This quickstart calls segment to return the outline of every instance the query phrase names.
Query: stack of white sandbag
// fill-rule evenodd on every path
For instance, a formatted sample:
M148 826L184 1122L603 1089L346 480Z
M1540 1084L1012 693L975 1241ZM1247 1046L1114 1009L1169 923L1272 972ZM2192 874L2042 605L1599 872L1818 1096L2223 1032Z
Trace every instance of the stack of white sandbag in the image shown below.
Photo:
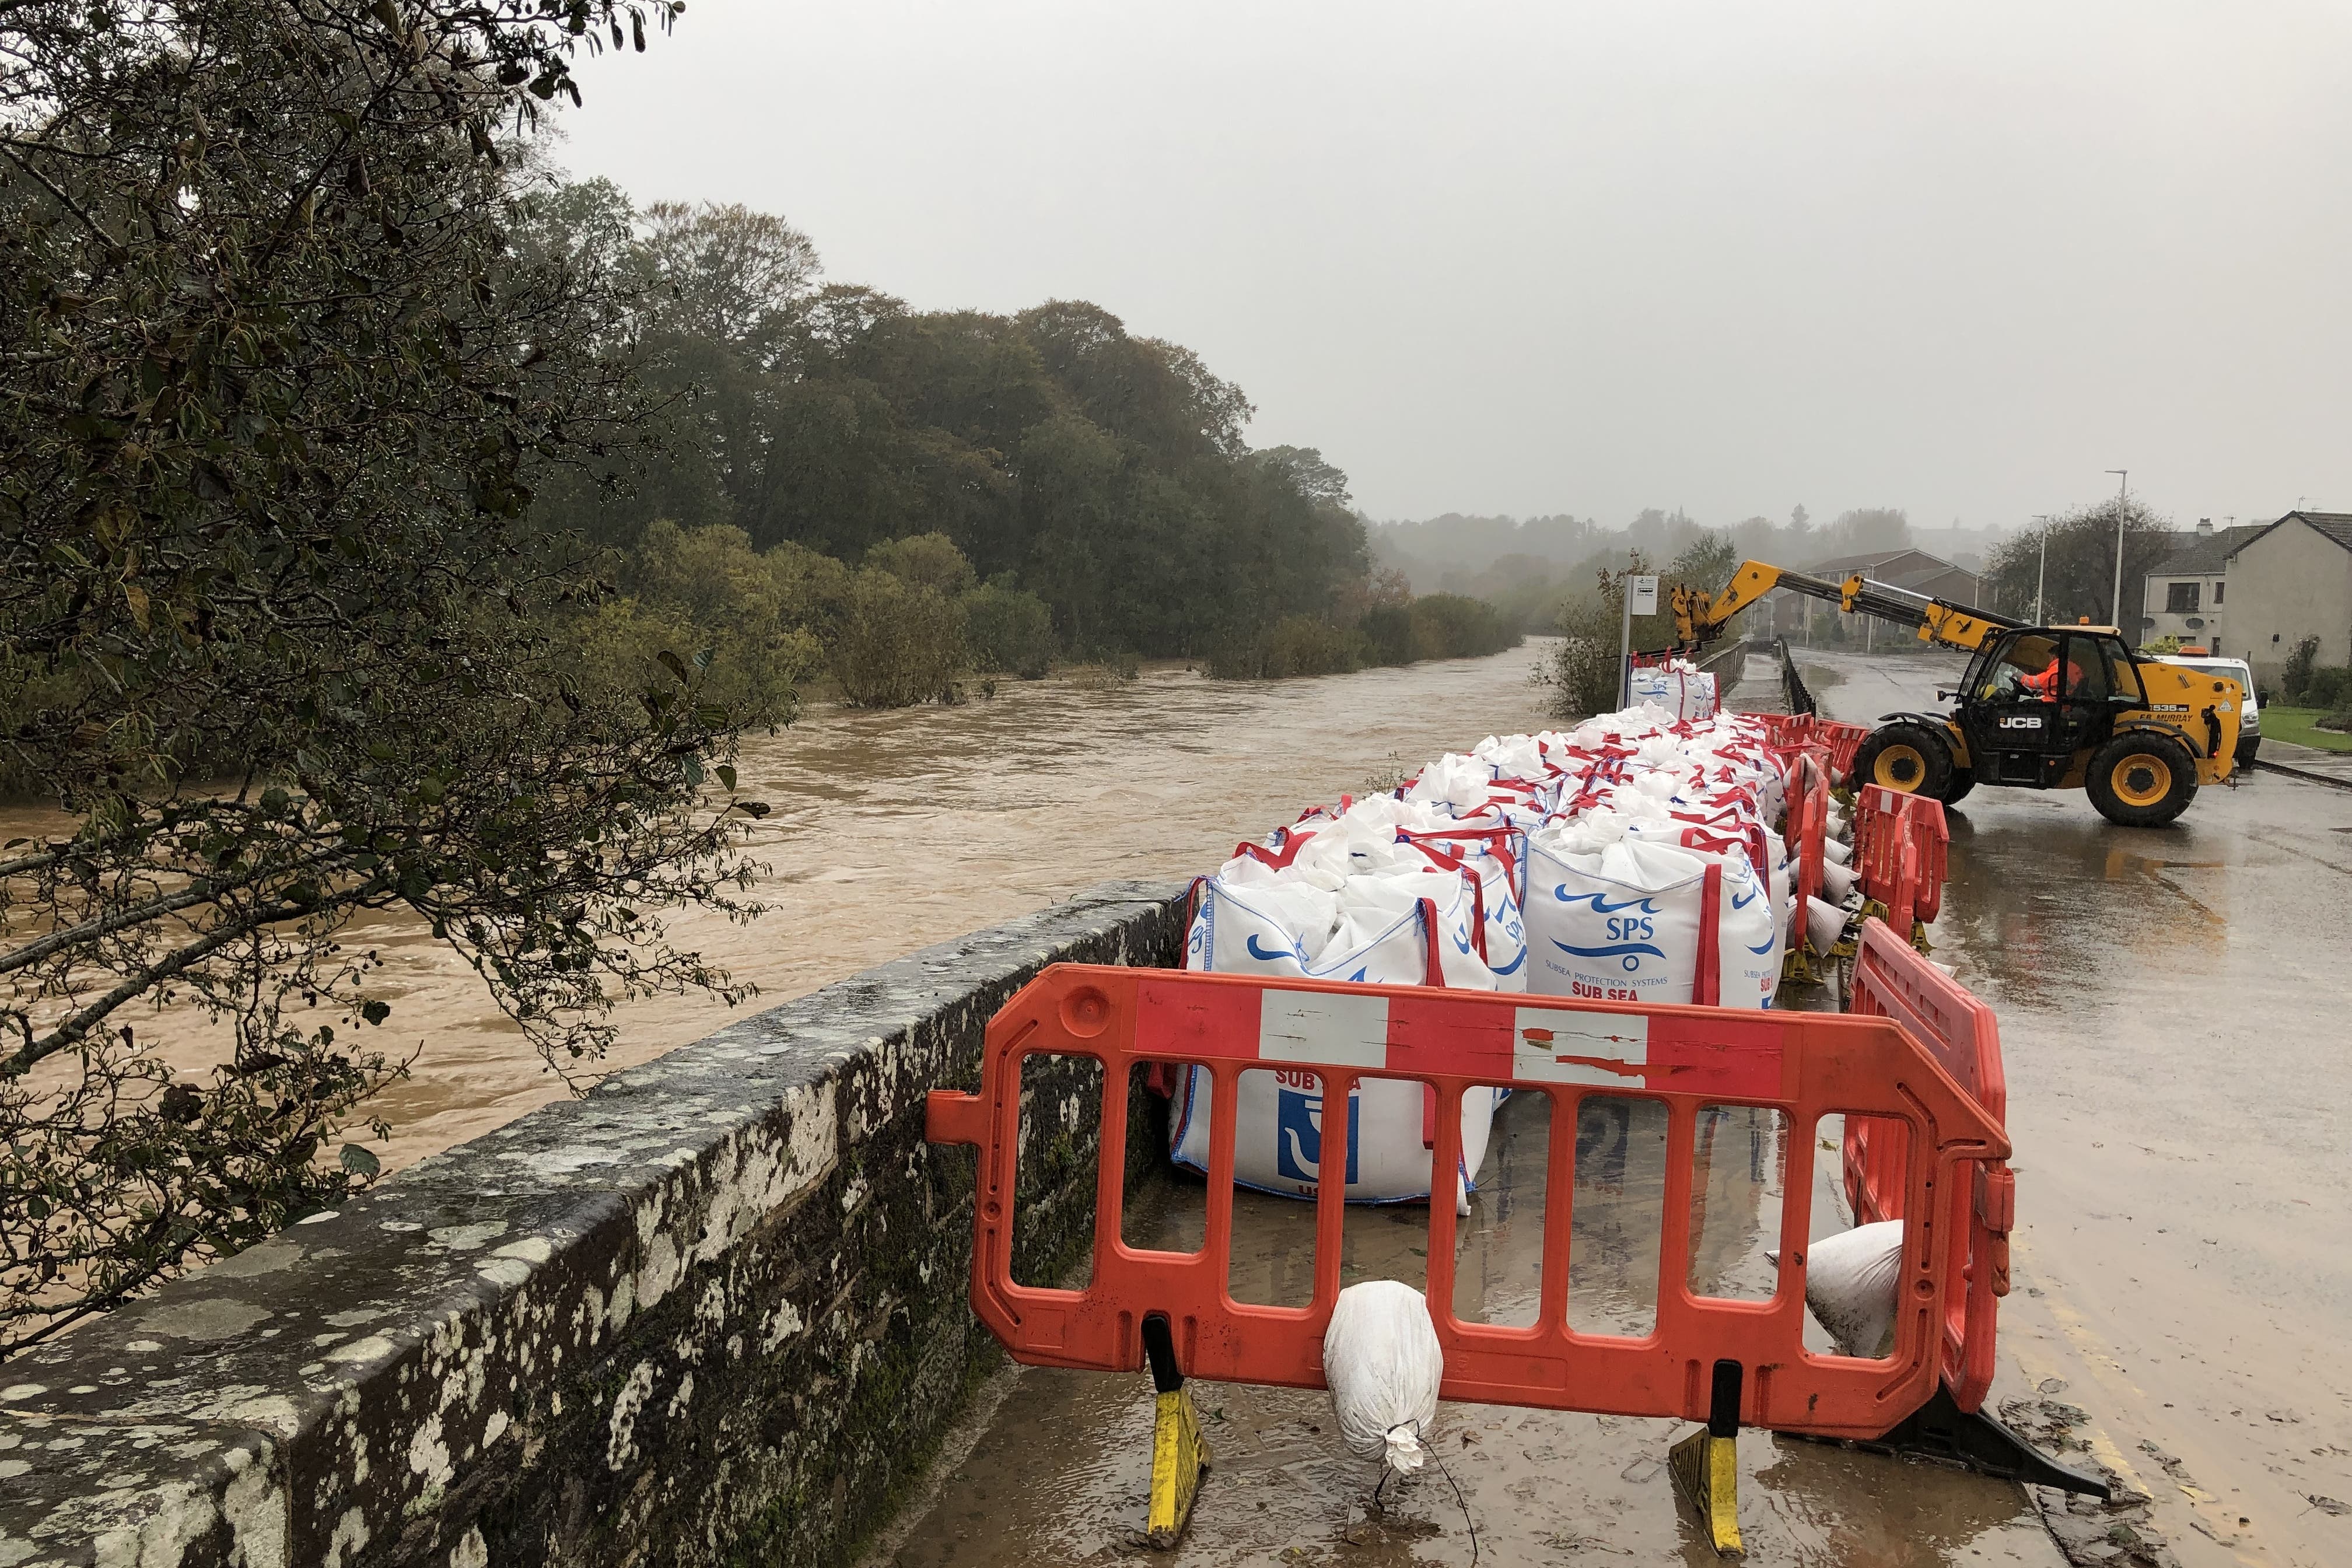
M1805 944L1819 957L1828 957L1843 937L1848 926L1858 914L1862 904L1858 873L1853 868L1853 823L1847 813L1832 800L1829 805L1825 824L1820 893L1812 897L1801 915Z
M1646 701L1562 731L1487 738L1466 753L1445 753L1393 793L1311 808L1198 882L1186 964L1211 972L1755 1008L1769 1005L1793 914L1790 852L1778 832L1787 796L1780 763L1755 720L1715 712L1710 693L1703 713ZM1234 1178L1269 1191L1312 1197L1321 1175L1322 1085L1313 1072L1263 1070L1244 1076ZM1357 1084L1345 1165L1350 1201L1396 1201L1430 1195L1433 1126L1422 1084L1367 1078ZM1180 1163L1206 1171L1208 1075L1196 1068L1178 1083L1171 1152ZM1483 1157L1492 1105L1474 1095L1464 1104L1462 1192Z

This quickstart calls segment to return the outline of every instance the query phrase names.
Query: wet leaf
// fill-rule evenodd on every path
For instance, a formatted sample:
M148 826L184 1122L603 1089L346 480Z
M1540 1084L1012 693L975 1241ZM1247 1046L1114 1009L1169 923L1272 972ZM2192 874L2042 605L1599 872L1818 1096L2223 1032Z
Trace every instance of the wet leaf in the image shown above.
M339 1163L344 1170L363 1179L372 1179L381 1173L381 1162L373 1152L360 1145L348 1143L341 1146L339 1155Z

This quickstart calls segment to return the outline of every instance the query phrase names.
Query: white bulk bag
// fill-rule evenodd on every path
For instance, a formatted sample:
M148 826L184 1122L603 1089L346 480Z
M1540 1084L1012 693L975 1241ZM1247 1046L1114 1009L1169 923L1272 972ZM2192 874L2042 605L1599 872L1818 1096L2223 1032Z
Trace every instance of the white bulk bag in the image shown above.
M1323 1160L1324 1096L1321 1079L1311 1068L1271 1067L1244 1072L1237 1089L1234 1182L1255 1190L1312 1201L1318 1194ZM1362 1078L1354 1086L1344 1160L1347 1202L1378 1204L1430 1199L1436 1091L1416 1080ZM1177 1164L1205 1176L1210 1154L1210 1074L1197 1066L1180 1077L1171 1106L1171 1159ZM1461 1108L1461 1163L1456 1171L1455 1211L1464 1213L1489 1139L1496 1096L1490 1090L1466 1090Z
M1717 710L1716 679L1711 673L1646 666L1632 671L1628 691L1633 704L1654 704L1675 721L1711 720Z
M1455 837L1444 833L1407 835L1408 844L1429 855L1433 863L1442 867L1459 865L1462 874L1475 879L1484 944L1483 957L1499 991L1525 991L1525 936L1520 909L1519 868L1524 858L1524 836L1509 830L1494 829Z
M1433 869L1394 876L1349 877L1336 894L1286 879L1236 888L1223 876L1206 879L1188 942L1187 968L1376 984L1443 984L1461 989L1496 990L1496 979L1476 952L1475 903L1463 873ZM1239 1080L1234 1178L1239 1184L1287 1196L1315 1197L1322 1162L1323 1097L1320 1078L1309 1068L1271 1067L1244 1073ZM1415 1079L1362 1079L1352 1094L1345 1175L1349 1202L1416 1201L1432 1195L1434 1091ZM1205 1174L1210 1152L1209 1072L1196 1066L1179 1077L1171 1107L1171 1155L1175 1163ZM1473 1090L1463 1097L1454 1203L1463 1213L1488 1141L1495 1096Z
M1336 919L1337 895L1299 879L1271 874L1244 885L1234 875L1223 874L1204 879L1199 886L1200 901L1188 934L1186 968L1221 973L1279 974L1302 977L1326 942Z
M1443 1354L1423 1294L1400 1281L1383 1279L1361 1282L1340 1291L1327 1329L1323 1352L1324 1372L1344 1443L1358 1457L1381 1458L1388 1468L1407 1474L1422 1467L1427 1453L1424 1440L1434 1419L1443 1376Z
M1528 942L1528 991L1537 994L1662 1004L1690 1004L1703 962L1716 964L1718 1005L1740 1009L1767 1006L1778 982L1780 931L1768 891L1742 854L1709 857L1693 851L1631 839L1610 845L1596 855L1558 854L1550 847L1556 829L1545 829L1529 841L1528 898L1522 912ZM1703 933L1701 917L1710 867L1719 879L1715 929Z

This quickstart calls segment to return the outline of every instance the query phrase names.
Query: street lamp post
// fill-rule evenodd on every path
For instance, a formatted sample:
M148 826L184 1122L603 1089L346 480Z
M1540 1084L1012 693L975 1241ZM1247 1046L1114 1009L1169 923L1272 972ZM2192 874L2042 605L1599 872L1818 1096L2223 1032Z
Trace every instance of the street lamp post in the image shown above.
M2047 514L2036 514L2036 521L2042 524L2040 556L2034 607L2034 621L2037 626L2047 626L2045 598L2049 518Z
M2111 623L2121 632L2120 600L2123 574L2126 503L2127 493L2127 469L2105 470L2119 477L2118 519L2113 598L2111 608Z

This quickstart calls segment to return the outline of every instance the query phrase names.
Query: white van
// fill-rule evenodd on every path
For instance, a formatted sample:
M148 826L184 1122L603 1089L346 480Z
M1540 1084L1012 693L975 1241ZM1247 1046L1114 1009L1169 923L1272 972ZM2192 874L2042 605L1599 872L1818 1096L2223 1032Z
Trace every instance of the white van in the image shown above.
M2245 697L2235 755L2236 764L2243 767L2255 760L2260 739L2258 705L2253 679L2247 662L2232 658L2175 654L2157 656L2161 662L2222 674L2237 679L2244 689Z

